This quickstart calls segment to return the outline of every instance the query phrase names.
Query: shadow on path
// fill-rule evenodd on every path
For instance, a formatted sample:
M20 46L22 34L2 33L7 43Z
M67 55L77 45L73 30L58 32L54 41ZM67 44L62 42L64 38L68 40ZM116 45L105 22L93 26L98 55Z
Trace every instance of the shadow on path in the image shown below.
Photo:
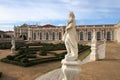
M17 78L9 76L3 73L2 78L1 76L0 80L19 80Z
M99 61L120 61L120 59L102 59L100 60L96 60Z

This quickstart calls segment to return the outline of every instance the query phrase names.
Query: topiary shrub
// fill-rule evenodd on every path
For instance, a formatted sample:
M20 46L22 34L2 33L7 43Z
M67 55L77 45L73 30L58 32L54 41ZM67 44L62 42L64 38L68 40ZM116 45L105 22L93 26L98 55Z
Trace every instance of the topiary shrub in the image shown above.
M25 63L29 62L28 58L22 58L21 61L21 63Z
M2 43L0 43L0 49L10 49L12 45L10 44L12 43L6 42Z
M8 55L6 58L9 60L13 60L14 58L14 56Z
M34 54L30 54L25 56L27 57L25 58L36 58L36 55Z
M40 55L43 56L47 56L47 52L45 51L40 51Z
M27 56L24 54L22 54L16 57L15 58L14 60L19 61L23 58Z

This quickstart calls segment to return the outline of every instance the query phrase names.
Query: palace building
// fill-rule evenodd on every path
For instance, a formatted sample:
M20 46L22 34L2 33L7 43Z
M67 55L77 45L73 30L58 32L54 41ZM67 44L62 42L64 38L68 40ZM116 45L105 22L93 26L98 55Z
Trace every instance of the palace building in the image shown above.
M63 35L65 31L65 26L56 26L48 24L43 26L37 25L30 25L24 24L20 26L14 26L14 35L17 40L22 39L30 41L36 41L45 42L49 42L53 41L52 42L56 41L57 42L61 41ZM77 25L77 32L79 41L87 41L91 40L92 36L92 32L94 28L95 29L98 42L99 41L103 41L105 39L108 41L115 41L120 42L120 23L116 24L112 24L96 25Z
M0 30L0 41L3 40L1 41L6 40L10 40L11 36L13 35L13 31L4 31Z

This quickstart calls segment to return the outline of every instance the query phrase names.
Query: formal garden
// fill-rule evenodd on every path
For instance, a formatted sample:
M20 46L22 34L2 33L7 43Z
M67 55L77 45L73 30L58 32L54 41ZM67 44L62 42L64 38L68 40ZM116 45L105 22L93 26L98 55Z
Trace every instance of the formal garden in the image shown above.
M26 67L31 66L37 64L43 63L45 62L58 61L64 58L65 54L67 53L66 50L65 45L62 43L57 44L47 43L30 43L20 42L16 42L16 52L15 54L11 54L2 59L1 58L1 62L4 62L17 65ZM83 60L88 54L89 56L90 50L90 46L82 45L78 45L79 50L80 60ZM6 43L0 43L0 49L10 49L12 45L11 44L10 42ZM82 52L86 51L87 50L89 51L83 55Z

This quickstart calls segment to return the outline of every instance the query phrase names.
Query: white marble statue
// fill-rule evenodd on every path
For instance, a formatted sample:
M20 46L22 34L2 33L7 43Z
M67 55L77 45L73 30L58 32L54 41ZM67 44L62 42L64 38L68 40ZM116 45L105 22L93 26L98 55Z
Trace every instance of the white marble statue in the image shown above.
M93 29L93 31L91 43L91 50L90 57L90 61L95 61L96 60L96 56L97 52L96 53L97 48L97 44L96 35L95 29Z
M15 53L15 40L14 36L12 36L11 45L12 43L11 52L11 53Z
M65 33L63 36L62 40L66 43L65 44L67 51L67 55L65 56L65 60L70 61L72 61L77 60L78 56L78 41L77 37L76 28L75 16L74 16L73 12L70 12L69 14L69 18L66 26Z

